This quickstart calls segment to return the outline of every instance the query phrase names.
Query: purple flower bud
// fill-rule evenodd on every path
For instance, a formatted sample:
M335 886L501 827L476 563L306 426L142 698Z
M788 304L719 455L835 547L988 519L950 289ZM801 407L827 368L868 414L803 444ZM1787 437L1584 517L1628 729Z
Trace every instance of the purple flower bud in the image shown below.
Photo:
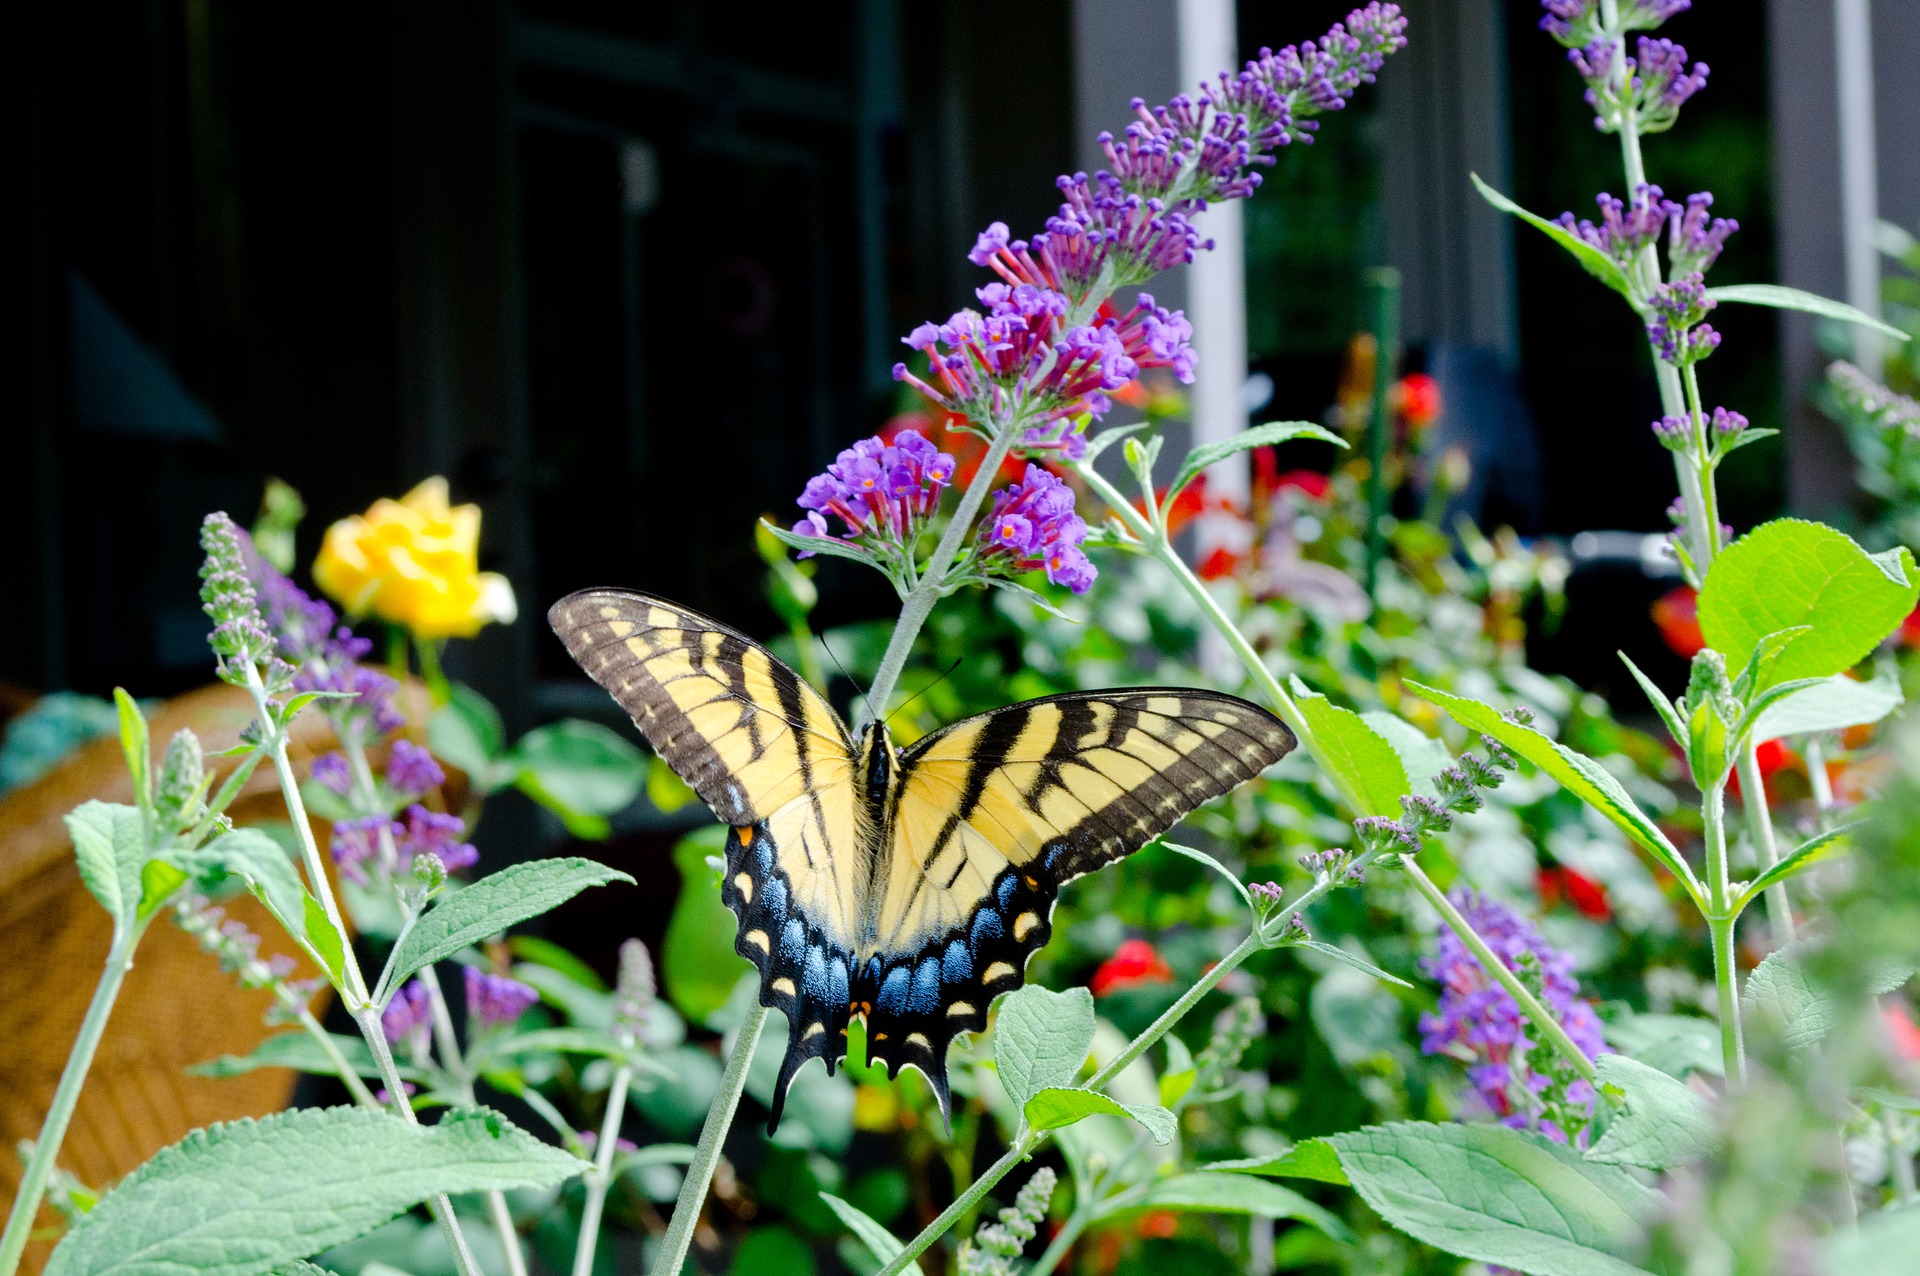
M1665 361L1676 366L1685 367L1707 356L1720 342L1720 334L1702 321L1716 304L1707 294L1702 275L1696 272L1656 288L1648 303L1656 316L1647 325L1649 338Z
M1672 276L1676 278L1695 273L1703 273L1714 264L1731 234L1739 230L1738 222L1731 219L1710 218L1708 211L1714 201L1711 193L1701 192L1688 197L1684 209L1671 204L1668 257Z
M538 992L530 986L506 976L487 972L468 965L464 970L467 1013L475 1028L480 1031L513 1024L540 999Z
M337 822L333 827L329 848L332 859L344 877L358 885L366 886L372 883L371 870L390 874L394 867L386 862L386 856L382 848L382 833L390 838L398 836L402 827L383 816L371 816Z
M1005 223L996 221L977 237L976 244L968 255L969 262L977 266L987 266L997 253L1005 249L1009 242L1009 230Z
M315 759L311 768L311 778L318 784L339 796L344 797L351 792L353 781L347 758L339 752L330 752Z
M1652 429L1660 443L1671 451L1680 452L1685 451L1689 446L1692 434L1691 423L1687 417L1675 416L1665 416L1653 423Z
M406 869L415 855L429 852L436 855L449 873L471 868L478 860L478 852L472 845L456 840L465 833L465 822L454 815L432 812L417 803L407 809L405 826L396 825L396 843L400 862L392 870L396 872Z
M427 1055L432 1020L431 997L423 981L416 978L398 991L381 1014L382 1029L389 1042L396 1046L402 1046L418 1059Z
M445 773L430 752L403 738L394 741L389 753L386 774L387 785L396 793L408 798L418 797L439 787L445 780Z
M1721 407L1715 407L1710 422L1711 428L1716 436L1723 438L1730 438L1744 431L1749 425L1748 419L1740 413Z

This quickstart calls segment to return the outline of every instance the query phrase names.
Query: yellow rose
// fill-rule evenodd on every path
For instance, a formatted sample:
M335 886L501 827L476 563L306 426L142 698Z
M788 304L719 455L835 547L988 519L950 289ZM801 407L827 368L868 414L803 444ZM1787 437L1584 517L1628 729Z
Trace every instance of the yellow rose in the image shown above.
M350 516L329 526L312 571L316 584L354 617L371 615L409 629L417 638L471 637L488 622L510 623L518 613L511 585L502 575L477 570L477 549L481 515L478 505L450 506L447 480L437 476L424 481L398 501L382 498L363 515Z

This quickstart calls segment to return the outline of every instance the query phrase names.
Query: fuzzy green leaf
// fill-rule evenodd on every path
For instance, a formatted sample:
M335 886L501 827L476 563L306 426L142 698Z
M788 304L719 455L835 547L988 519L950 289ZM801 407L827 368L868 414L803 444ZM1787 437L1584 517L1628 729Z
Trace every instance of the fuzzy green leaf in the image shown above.
M1705 1101L1684 1083L1621 1054L1601 1054L1594 1062L1601 1085L1624 1096L1625 1110L1615 1115L1600 1139L1586 1154L1589 1161L1662 1170L1708 1156L1720 1141L1713 1115Z
M849 1202L837 1196L823 1192L819 1196L835 1214L883 1266L906 1247L881 1224ZM922 1270L916 1262L910 1262L903 1269L903 1275L923 1276Z
M1800 626L1807 627L1766 670L1760 687L1805 678L1825 678L1848 670L1897 627L1914 608L1920 585L1911 551L1904 547L1872 556L1844 534L1826 525L1782 518L1756 528L1732 544L1714 560L1698 599L1699 620L1706 643L1732 660L1743 660L1769 635Z
M879 564L872 554L836 537L822 537L798 533L763 519L759 525L781 542L803 553L842 558L875 567Z
M1703 899L1702 889L1677 849L1611 773L1594 760L1561 746L1532 728L1508 721L1489 705L1410 682L1409 688L1441 708L1469 730L1486 734L1537 767L1611 821L1684 884L1697 903Z
M1864 682L1839 674L1800 690L1762 711L1753 729L1753 739L1762 740L1840 730L1856 725L1878 722L1903 703L1904 697L1897 677L1890 673Z
M1350 1185L1333 1145L1323 1138L1315 1138L1300 1142L1277 1156L1218 1162L1202 1167L1207 1170L1251 1174L1269 1177L1292 1177L1344 1186Z
M587 888L617 881L631 883L633 878L590 860L568 857L516 864L444 898L421 918L399 945L392 958L387 994L401 986L413 973L530 918L543 914Z
M1172 1209L1196 1212L1245 1214L1258 1217L1295 1219L1310 1224L1341 1244L1353 1241L1352 1233L1341 1220L1296 1192L1261 1178L1241 1174L1198 1171L1175 1175L1152 1184L1143 1198L1130 1204L1128 1209Z
M309 903L318 908L318 902L307 892L285 850L267 834L255 828L241 828L230 831L203 848L171 857L182 868L198 877L234 876L266 906L290 937L308 947L306 924ZM311 954L324 966L317 953Z
M227 1055L187 1068L189 1074L217 1078L240 1076L262 1068L282 1067L318 1075L338 1076L338 1069L331 1057L305 1029L298 1029L268 1035L246 1056ZM329 1034L334 1045L351 1068L362 1078L381 1080L381 1073L365 1041L357 1035ZM397 1065L404 1080L420 1081L425 1075L420 1069L402 1063Z
M1346 448L1346 442L1320 425L1303 421L1270 422L1242 432L1222 441L1194 448L1184 460L1163 499L1169 503L1208 467L1240 452L1302 438L1309 438Z
M1337 706L1294 677L1291 681L1294 696L1312 734L1315 762L1346 782L1341 786L1363 805L1362 815L1397 817L1401 812L1400 798L1413 791L1399 753L1358 714Z
M114 687L114 697L118 720L119 735L125 759L132 780L138 810L151 813L154 797L154 784L148 723L136 702L123 688Z
M498 1114L479 1108L450 1113L434 1126L413 1125L389 1114L353 1108L301 1110L216 1125L158 1153L74 1224L49 1261L45 1276L123 1276L189 1270L203 1276L254 1276L363 1234L435 1193L551 1187L591 1167L584 1162L521 1131Z
M1031 983L1006 996L1001 1003L994 1031L994 1051L999 1078L1009 1097L1021 1108L1044 1088L1072 1085L1090 1052L1095 1034L1095 1016L1091 994L1083 987L1057 993Z
M1126 1105L1093 1090L1075 1087L1047 1087L1039 1091L1026 1101L1023 1111L1033 1130L1047 1130L1066 1127L1093 1115L1109 1115L1131 1119L1146 1129L1156 1144L1165 1145L1171 1142L1177 1130L1177 1123L1173 1113L1167 1108L1155 1105Z
M87 889L114 920L117 928L131 923L142 895L141 872L146 859L145 831L141 812L134 807L95 801L86 802L64 818L73 841L79 874Z
M1578 1152L1528 1133L1490 1125L1395 1123L1335 1135L1331 1139L1346 1172L1362 1198L1395 1227L1446 1252L1543 1276L1641 1276L1638 1270L1618 1255L1631 1245L1660 1198L1621 1168L1585 1162Z
M1527 210L1486 184L1477 174L1469 174L1476 189L1486 201L1498 210L1514 215L1542 232L1571 253L1585 271L1625 298L1632 300L1632 291L1625 273L1611 258L1556 222L1544 218Z
M1869 328L1902 341L1910 340L1910 333L1884 322L1851 305L1791 287L1765 284L1715 286L1707 290L1707 295L1713 302L1749 304L1798 311Z
M1748 1015L1771 1021L1789 1050L1807 1050L1825 1037L1839 1020L1840 1010L1826 990L1815 985L1798 962L1805 946L1790 945L1771 954L1750 974L1743 994L1744 1010ZM1877 995L1900 987L1914 973L1908 966L1880 967L1873 972L1870 988Z

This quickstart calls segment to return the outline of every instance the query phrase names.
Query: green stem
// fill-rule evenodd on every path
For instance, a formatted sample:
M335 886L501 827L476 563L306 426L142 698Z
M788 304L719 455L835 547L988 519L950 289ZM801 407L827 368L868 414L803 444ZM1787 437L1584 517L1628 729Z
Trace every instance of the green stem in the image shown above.
M633 1069L622 1063L614 1075L596 1148L594 1169L586 1176L586 1194L577 1246L571 1276L591 1276L605 1200L612 1181L611 1166L621 1126Z
M93 997L77 1035L23 1175L0 1241L0 1276L14 1276L32 1234L33 1225L87 1075L145 926L115 927L115 936Z
M313 893L342 940L344 1000L375 1059L395 1114L412 1125L418 1123L387 1041L377 1008L372 1005L342 914L315 841L294 770L288 757L285 731L278 725L256 667L246 666L246 686L254 702L258 728L267 744ZM446 1193L428 1198L429 1209L440 1225L454 1257L459 1276L482 1276Z
M1745 1081L1744 1046L1740 1018L1735 943L1735 917L1731 911L1724 815L1724 783L1712 785L1703 797L1702 809L1709 897L1708 920L1711 938L1725 1074L1729 1085Z
M746 1083L749 1067L768 1014L767 1008L755 1003L741 1025L680 1192L660 1250L652 1270L654 1276L679 1276L712 1178L720 1159L723 1143Z
M1757 849L1760 870L1764 872L1778 864L1779 854L1757 755L1757 742L1749 738L1737 761L1742 803L1749 833ZM1791 904L1785 882L1769 887L1765 893L1770 927L1775 946L1783 946L1794 941L1796 933Z
M1903 1206L1912 1204L1920 1193L1917 1187L1913 1158L1914 1149L1905 1129L1906 1121L1901 1115L1889 1109L1882 1112L1881 1116L1888 1143L1897 1201Z
M1110 1083L1168 1032L1229 974L1253 954L1266 946L1260 931L1256 928L1235 949L1218 962L1123 1050L1098 1070L1086 1085L1097 1091ZM1317 885L1313 890L1303 894L1285 913L1297 911L1309 904L1322 887Z
M990 1190L1016 1166L1027 1158L1045 1137L1045 1132L1025 1131L1015 1141L1011 1147L879 1271L876 1276L897 1276L984 1198ZM665 1276L657 1270L654 1276Z
M1094 1219L1091 1209L1087 1208L1088 1203L1076 1201L1075 1209L1042 1254L1025 1276L1048 1276L1066 1256L1072 1246Z
M441 640L429 639L414 639L414 648L418 655L422 679L428 687L433 704L438 706L447 704L451 698L451 686L443 671L440 658Z
M1497 955L1447 897L1410 856L1401 856L1401 865L1418 891L1439 914L1445 923L1473 954L1486 972L1500 984L1516 1002L1532 1024L1557 1052L1590 1083L1597 1075L1593 1062L1572 1040L1556 1018Z
M341 1080L357 1105L378 1110L382 1106L360 1076L358 1071L340 1050L332 1035L308 1009L301 1005L297 1010L298 1020L335 1068Z

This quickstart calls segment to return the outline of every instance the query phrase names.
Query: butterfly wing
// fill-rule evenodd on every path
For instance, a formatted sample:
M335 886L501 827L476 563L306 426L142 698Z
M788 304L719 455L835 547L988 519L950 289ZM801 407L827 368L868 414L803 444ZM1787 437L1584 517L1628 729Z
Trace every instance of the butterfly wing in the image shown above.
M816 1055L839 1059L849 1012L850 956L868 871L870 834L854 783L854 747L845 726L824 698L765 648L719 622L650 596L618 590L589 590L564 598L549 611L550 623L579 665L624 707L654 750L731 827L722 897L740 921L735 945L761 972L761 1004L782 1010L790 1021L789 1049L777 1096L803 1061Z
M1239 698L1201 691L1151 688L1051 696L959 722L916 743L901 758L869 935L857 954L853 999L873 1004L868 1023L869 1055L924 1071L946 1109L945 1052L956 1033L983 1028L992 998L1021 986L1027 959L1049 939L1054 902L1062 884L1135 851L1205 802L1255 777L1296 746L1294 735L1272 714Z

